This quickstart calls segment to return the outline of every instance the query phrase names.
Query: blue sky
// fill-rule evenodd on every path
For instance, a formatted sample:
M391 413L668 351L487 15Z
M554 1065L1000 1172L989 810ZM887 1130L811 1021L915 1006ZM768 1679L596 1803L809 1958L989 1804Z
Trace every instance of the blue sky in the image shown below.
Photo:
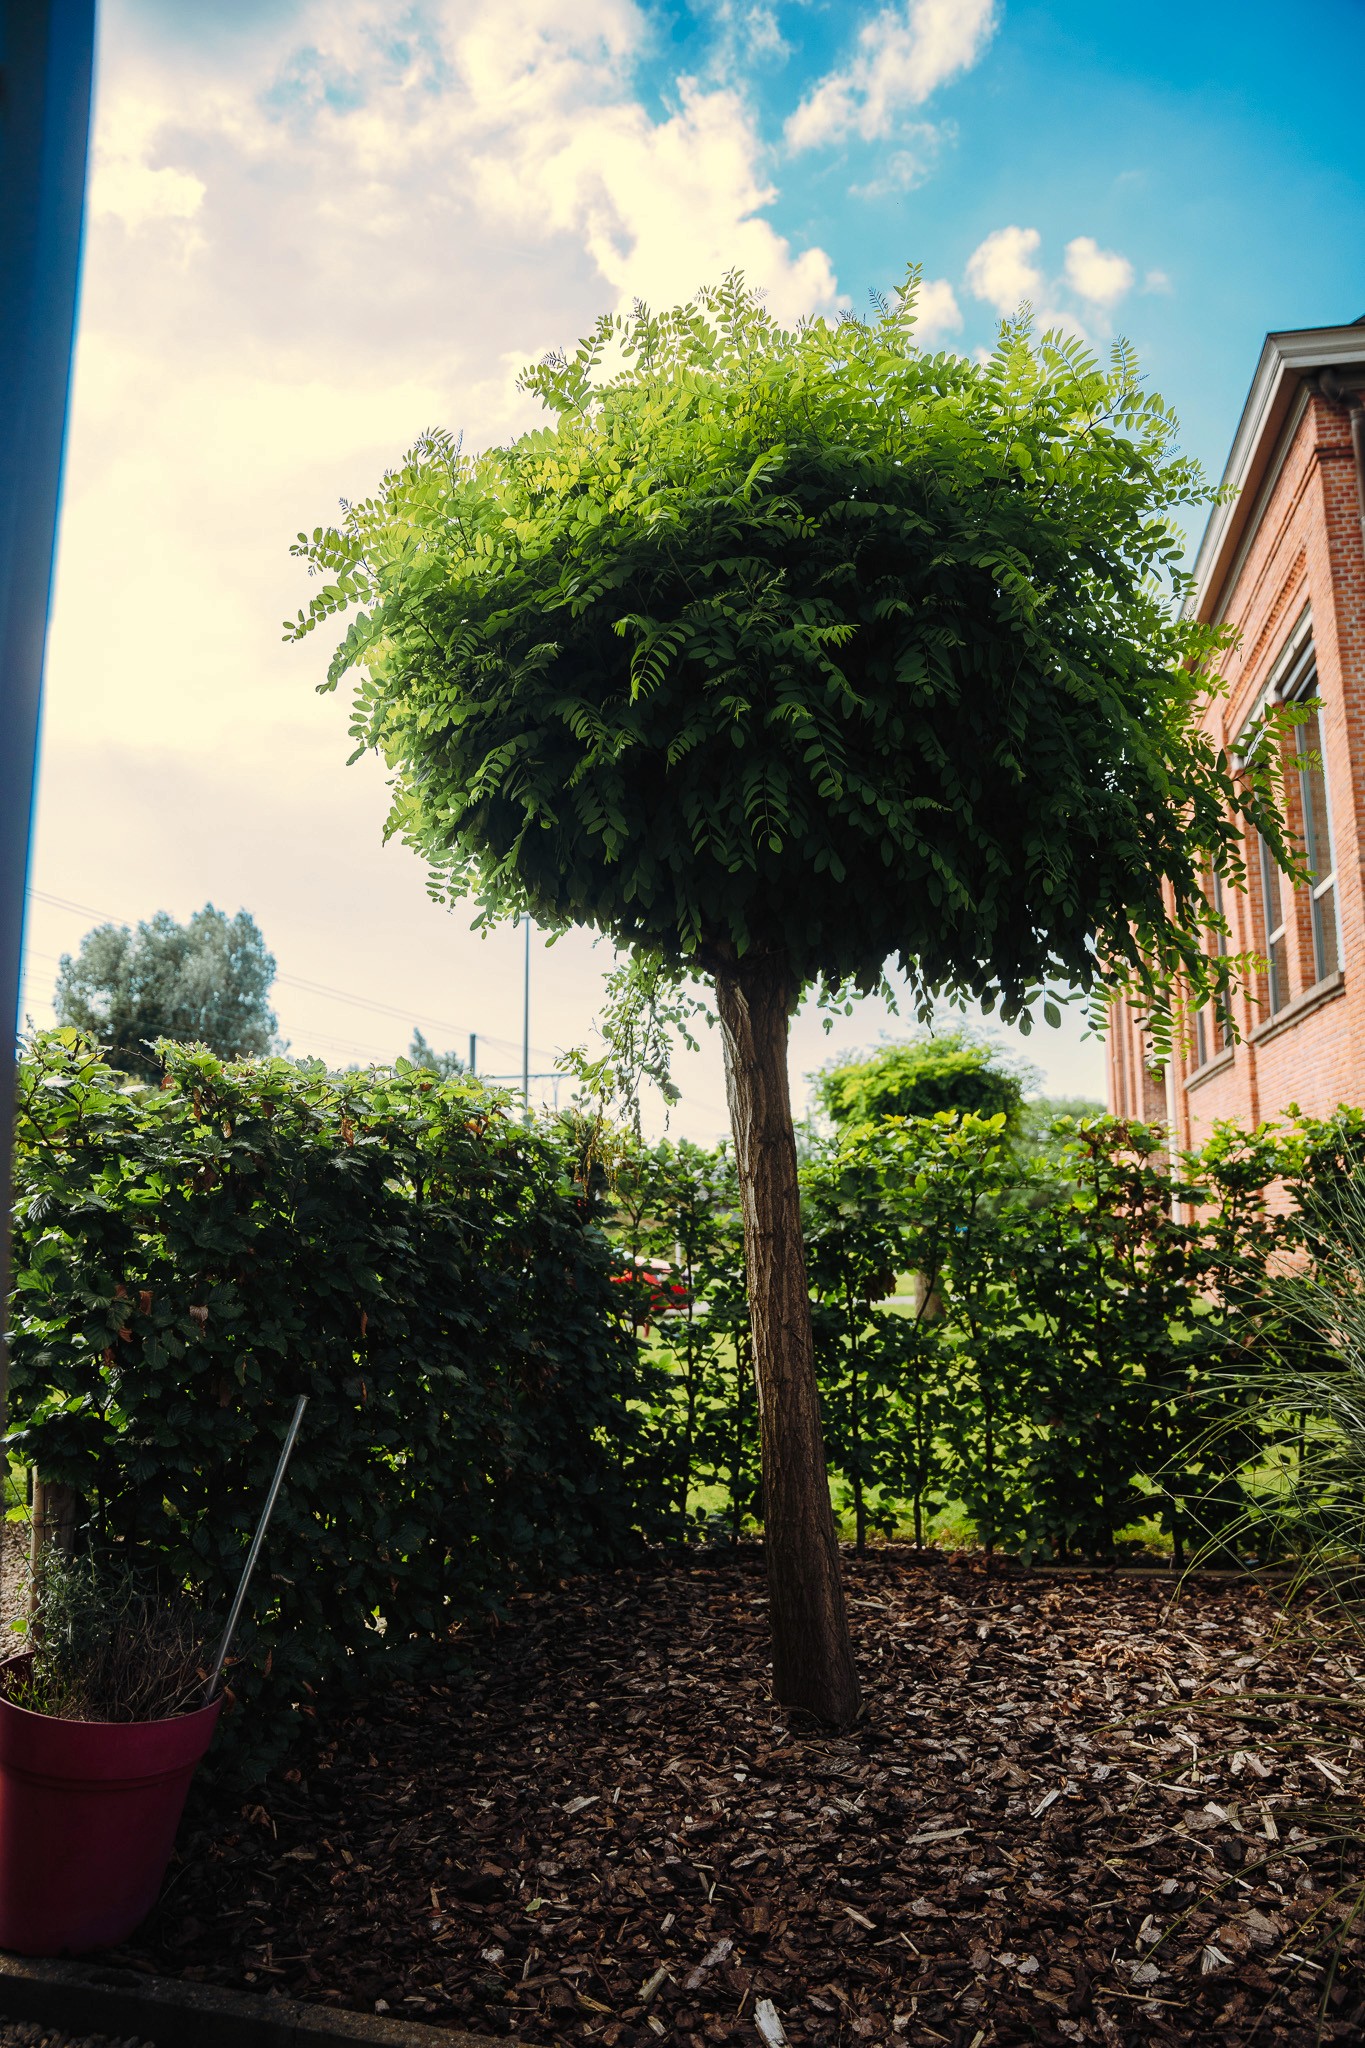
M1102 347L1123 332L1183 420L1185 446L1219 473L1265 330L1365 315L1365 217L1357 94L1365 12L1359 0L1317 0L1310 33L1264 4L1112 7L936 0L841 6L744 0L667 7L640 0L297 0L205 8L185 0L105 0L86 272L50 671L26 1002L41 1020L59 954L99 910L127 919L214 902L255 912L281 963L280 1023L296 1049L339 1059L393 1056L415 1020L441 1044L479 1030L497 1067L511 1066L520 1017L520 949L514 934L480 942L462 917L430 906L412 858L379 842L385 791L373 764L347 772L344 705L312 692L326 650L282 648L278 623L302 598L289 538L371 484L428 424L499 440L532 422L514 381L519 365L581 332L601 307L675 298L738 262L789 317L861 305L913 260L924 266L926 331L940 345L976 350L1020 296ZM533 1033L539 1063L590 1033L605 959L584 940L536 953ZM1054 1090L1098 1089L1102 1060L1073 1019L1029 1046ZM725 1121L715 1044L681 1070L687 1097L675 1127L706 1138ZM881 1035L889 1019L866 1005L826 1042L813 1018L797 1024L793 1072Z

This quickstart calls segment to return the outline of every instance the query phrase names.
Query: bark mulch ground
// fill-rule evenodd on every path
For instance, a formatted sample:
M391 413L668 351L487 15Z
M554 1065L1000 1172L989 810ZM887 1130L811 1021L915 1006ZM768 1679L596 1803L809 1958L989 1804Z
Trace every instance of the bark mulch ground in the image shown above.
M1347 1651L1288 1627L1260 1586L1198 1583L1171 1606L1170 1585L1133 1578L986 1576L980 1565L882 1552L846 1568L866 1692L866 1718L843 1739L789 1725L767 1698L766 1601L760 1560L751 1554L574 1581L522 1601L450 1684L394 1691L326 1736L229 1826L190 1837L165 1905L123 1960L147 1968L549 2043L843 2044L1220 2043L1256 2048L1362 2039L1365 1859L1359 1814L1361 1685Z

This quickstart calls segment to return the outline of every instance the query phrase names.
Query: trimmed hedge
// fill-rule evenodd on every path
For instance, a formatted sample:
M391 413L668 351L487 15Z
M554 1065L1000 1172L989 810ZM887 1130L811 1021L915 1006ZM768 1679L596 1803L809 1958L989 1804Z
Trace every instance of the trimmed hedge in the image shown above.
M289 1742L292 1716L324 1688L447 1653L452 1630L528 1575L617 1558L658 1523L653 1463L636 1431L650 1371L620 1319L611 1248L579 1200L560 1149L516 1123L474 1084L407 1067L342 1075L282 1059L226 1064L204 1051L164 1045L165 1086L132 1093L72 1031L36 1039L20 1068L10 1447L46 1477L77 1489L90 1542L135 1550L225 1614L297 1394L311 1400L239 1644L235 1687L252 1710L232 1717L239 1762L257 1769Z
M1221 1124L1200 1152L1171 1158L1157 1128L1104 1116L1057 1119L1045 1148L1019 1145L1003 1116L888 1117L845 1125L810 1149L802 1171L804 1223L826 1447L836 1500L861 1544L870 1529L932 1536L935 1517L952 1502L988 1548L1112 1560L1124 1529L1147 1517L1163 1525L1176 1555L1273 1553L1285 1540L1280 1520L1262 1510L1268 1470L1297 1456L1297 1426L1247 1401L1244 1383L1271 1360L1299 1358L1308 1339L1282 1312L1272 1276L1314 1255L1315 1231L1331 1229L1330 1191L1365 1159L1365 1112L1341 1107L1332 1118L1245 1130ZM691 1497L693 1530L736 1530L761 1515L755 1406L743 1367L745 1315L736 1192L727 1157L661 1143L619 1163L614 1226L631 1253L655 1264L681 1257L688 1307L655 1323L657 1354L669 1373L651 1421L679 1503Z

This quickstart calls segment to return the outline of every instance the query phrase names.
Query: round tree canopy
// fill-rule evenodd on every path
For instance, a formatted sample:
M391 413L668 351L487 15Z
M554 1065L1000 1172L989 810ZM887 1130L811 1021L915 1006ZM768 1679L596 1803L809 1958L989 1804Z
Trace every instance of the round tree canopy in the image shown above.
M1103 370L1079 343L1008 322L984 364L914 344L915 278L873 319L781 329L737 275L664 316L605 317L572 357L551 357L522 380L553 416L546 428L474 456L435 431L338 527L300 536L295 550L328 580L288 632L299 637L350 604L360 607L330 669L330 684L359 667L352 733L395 771L391 826L426 859L443 893L474 896L489 920L529 911L547 928L584 924L671 967L709 970L755 950L781 958L794 981L875 986L893 956L918 993L971 995L1015 1013L1050 979L1085 988L1114 963L1141 977L1182 966L1200 988L1227 969L1201 941L1209 870L1240 880L1241 812L1283 853L1268 748L1235 773L1196 722L1218 636L1180 616L1178 507L1210 496L1197 467L1174 452L1175 421L1121 345Z
M1019 1124L1025 1079L1004 1062L994 1046L957 1029L885 1046L871 1055L828 1068L814 1077L817 1096L824 1110L836 1124L870 1123L887 1116L923 1118L948 1113L1006 1117L1011 1129Z

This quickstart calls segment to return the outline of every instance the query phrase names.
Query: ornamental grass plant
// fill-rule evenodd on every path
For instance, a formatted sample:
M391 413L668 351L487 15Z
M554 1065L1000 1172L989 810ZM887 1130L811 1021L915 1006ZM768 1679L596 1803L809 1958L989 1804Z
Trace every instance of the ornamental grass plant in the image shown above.
M209 1667L211 1623L184 1593L158 1584L154 1575L123 1557L70 1556L53 1546L45 1551L36 1570L28 1652L10 1676L4 1695L12 1704L43 1715L74 1721L128 1723L170 1719L202 1705Z
M1365 1637L1365 1169L1357 1165L1339 1176L1317 1176L1300 1190L1300 1222L1305 1257L1272 1281L1268 1294L1270 1314L1249 1362L1230 1369L1246 1412L1275 1446L1256 1473L1254 1519L1274 1531L1273 1553L1291 1560L1296 1591L1312 1583L1338 1600L1344 1620Z

